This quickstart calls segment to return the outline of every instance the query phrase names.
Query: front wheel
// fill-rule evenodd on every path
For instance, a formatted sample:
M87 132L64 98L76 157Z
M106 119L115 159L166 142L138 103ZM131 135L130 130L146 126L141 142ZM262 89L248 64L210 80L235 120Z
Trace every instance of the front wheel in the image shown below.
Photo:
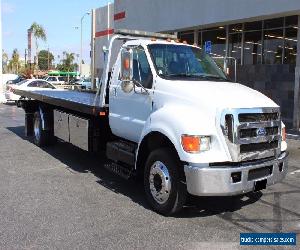
M184 183L184 175L182 166L180 162L174 154L172 150L168 148L162 148L151 152L146 162L144 174L144 184L146 196L148 201L154 210L164 215L170 215L175 213L182 209L186 199L186 186Z

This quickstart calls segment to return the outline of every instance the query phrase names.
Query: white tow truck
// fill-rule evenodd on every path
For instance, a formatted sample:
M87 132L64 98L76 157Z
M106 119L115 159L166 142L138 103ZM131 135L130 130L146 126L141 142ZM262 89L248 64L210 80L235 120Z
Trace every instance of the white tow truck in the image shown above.
M51 144L58 138L85 150L93 152L106 151L107 159L106 168L125 178L133 176L143 178L145 192L148 202L155 211L165 215L173 214L181 209L185 202L187 193L198 196L232 196L260 190L281 181L286 175L288 166L287 159L288 154L284 125L281 120L280 107L269 98L254 90L229 80L223 72L209 56L202 52L200 48L176 41L176 36L147 32L124 30L116 30L110 41L105 69L99 88L96 92L58 91L37 90L33 91L14 89L15 93L25 97L21 104L25 111L25 132L27 136L33 136L35 144L43 147ZM118 56L113 60L112 50L119 50Z

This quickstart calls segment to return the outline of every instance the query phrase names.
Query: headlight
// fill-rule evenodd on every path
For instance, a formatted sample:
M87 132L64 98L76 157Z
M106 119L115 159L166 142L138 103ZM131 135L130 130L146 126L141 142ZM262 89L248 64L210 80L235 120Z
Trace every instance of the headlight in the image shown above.
M202 151L206 151L210 149L210 137L208 136L202 136L186 135L182 135L181 138L181 143L184 150L185 151L189 153L197 153Z

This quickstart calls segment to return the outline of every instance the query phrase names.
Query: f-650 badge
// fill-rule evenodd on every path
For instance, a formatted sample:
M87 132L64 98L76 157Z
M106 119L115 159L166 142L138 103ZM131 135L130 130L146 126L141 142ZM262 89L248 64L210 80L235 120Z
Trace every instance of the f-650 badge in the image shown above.
M265 128L258 128L256 131L256 135L259 136L266 136L267 134L267 132Z

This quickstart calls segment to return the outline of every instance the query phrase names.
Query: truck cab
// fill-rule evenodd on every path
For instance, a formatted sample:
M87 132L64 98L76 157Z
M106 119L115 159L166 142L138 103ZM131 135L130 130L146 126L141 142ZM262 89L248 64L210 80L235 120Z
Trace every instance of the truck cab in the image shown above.
M287 171L285 129L280 117L280 109L273 101L259 92L237 83L230 81L224 73L208 55L202 52L200 48L172 41L140 40L127 41L123 46L114 67L109 88L109 123L113 134L138 144L138 149L142 148L145 140L150 141L152 137L160 143L166 140L173 153L168 157L175 158L181 163L187 190L191 194L201 196L218 196L242 194L255 190L259 190L275 183L283 179ZM148 179L151 196L157 203L165 201L170 197L166 193L171 193L171 187L166 180L170 177L170 172L163 162L157 161L150 167Z

